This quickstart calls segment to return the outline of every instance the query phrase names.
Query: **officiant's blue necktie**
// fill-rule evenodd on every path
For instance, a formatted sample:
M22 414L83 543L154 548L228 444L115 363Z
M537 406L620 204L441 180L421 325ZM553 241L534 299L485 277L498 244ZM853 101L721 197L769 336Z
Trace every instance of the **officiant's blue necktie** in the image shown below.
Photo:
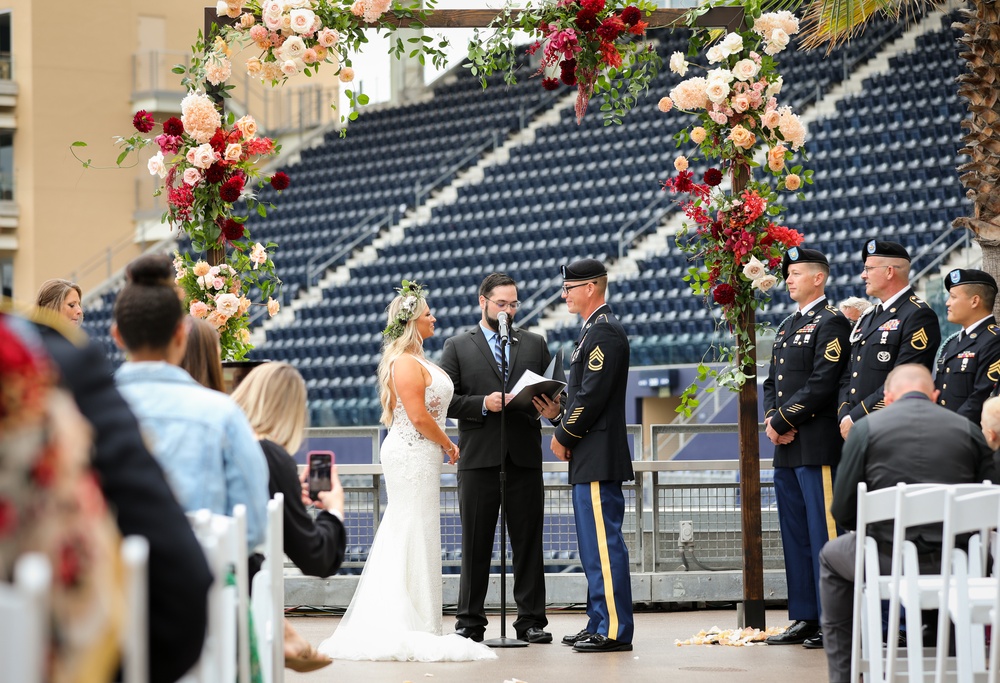
M492 338L492 344L496 363L500 372L503 373L503 358L501 354L503 353L499 335L495 333Z

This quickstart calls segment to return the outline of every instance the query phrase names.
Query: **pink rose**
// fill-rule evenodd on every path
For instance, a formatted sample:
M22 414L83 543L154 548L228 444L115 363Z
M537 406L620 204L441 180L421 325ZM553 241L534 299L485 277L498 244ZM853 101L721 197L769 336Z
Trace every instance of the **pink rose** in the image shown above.
M720 125L724 125L728 123L728 119L723 112L712 110L714 111L709 112L709 117L716 123Z
M176 154L180 149L183 142L182 136L161 134L155 137L154 140L160 148L163 154Z
M789 174L785 179L785 186L788 190L793 191L798 190L801 186L801 178L796 174Z
M753 281L752 285L761 291L766 292L773 288L777 282L777 278L772 274L766 274Z
M225 279L220 277L215 277L212 282L212 286L217 290L225 289L226 284Z
M303 54L302 59L306 64L311 64L315 63L319 61L318 55L316 50L312 48L307 48Z
M317 40L320 46L327 48L334 46L339 41L339 35L336 31L329 28L322 28L317 35Z
M198 184L202 178L201 172L195 167L185 169L183 176L183 182L192 187Z
M186 157L187 161L194 166L203 169L207 169L218 160L218 156L212 148L210 144L206 143L189 150Z
M281 65L281 72L286 76L292 76L296 75L299 71L296 60L289 59L284 61Z
M191 304L189 310L190 315L196 318L203 319L208 315L209 307L203 302L195 300Z

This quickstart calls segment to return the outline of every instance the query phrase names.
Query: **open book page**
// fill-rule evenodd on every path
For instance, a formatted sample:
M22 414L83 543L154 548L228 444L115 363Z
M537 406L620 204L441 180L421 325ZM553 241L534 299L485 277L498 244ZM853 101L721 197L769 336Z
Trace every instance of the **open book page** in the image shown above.
M524 410L537 414L532 403L533 397L544 393L554 400L566 385L564 381L546 378L530 370L525 370L521 377L510 391L515 397L507 404L508 408Z

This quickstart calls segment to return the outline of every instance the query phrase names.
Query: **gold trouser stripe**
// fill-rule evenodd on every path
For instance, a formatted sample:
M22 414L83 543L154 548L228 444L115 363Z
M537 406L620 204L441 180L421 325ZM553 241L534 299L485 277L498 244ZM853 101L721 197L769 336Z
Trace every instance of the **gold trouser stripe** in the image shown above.
M832 470L830 466L822 466L821 470L823 483L824 507L828 532L828 541L837 537L836 524L830 512L833 498L833 493Z
M614 589L606 534L600 495L600 482L591 482L591 488L592 506L594 513L596 534L600 558L602 575L604 584L604 591L609 617L609 627L608 638L617 639L618 635L618 620L615 602Z

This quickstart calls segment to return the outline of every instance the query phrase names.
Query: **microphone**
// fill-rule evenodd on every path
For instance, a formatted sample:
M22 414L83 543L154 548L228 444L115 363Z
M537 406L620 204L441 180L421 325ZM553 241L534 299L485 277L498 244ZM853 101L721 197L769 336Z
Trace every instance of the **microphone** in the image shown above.
M502 311L498 314L499 332L499 336L501 340L509 342L509 317L507 313Z

